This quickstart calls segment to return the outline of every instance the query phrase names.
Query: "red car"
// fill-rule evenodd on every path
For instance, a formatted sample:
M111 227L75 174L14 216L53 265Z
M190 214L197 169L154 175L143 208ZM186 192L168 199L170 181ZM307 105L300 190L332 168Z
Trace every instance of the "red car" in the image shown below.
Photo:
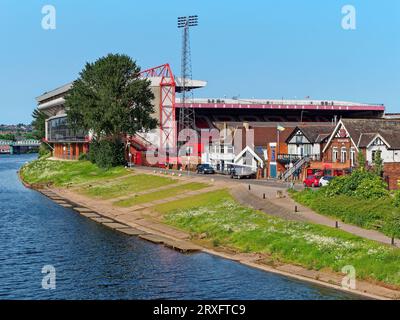
M319 181L321 177L322 176L310 175L303 181L304 186L307 187L318 187L319 185Z

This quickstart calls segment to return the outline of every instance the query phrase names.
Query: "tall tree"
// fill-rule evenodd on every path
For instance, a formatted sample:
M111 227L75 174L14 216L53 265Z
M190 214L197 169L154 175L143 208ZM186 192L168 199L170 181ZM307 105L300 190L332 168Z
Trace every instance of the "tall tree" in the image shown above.
M375 154L374 161L373 159L374 165L374 170L375 174L381 177L383 174L383 161L381 153L381 151L376 151Z
M157 125L157 121L151 117L153 110L152 100L154 96L150 88L150 81L139 78L140 69L128 55L110 54L92 63L87 63L65 98L69 125L75 129L92 130L98 141L105 137L113 139L117 141L123 133L133 134L140 130L152 129Z
M360 150L358 153L358 162L359 170L364 171L365 171L366 165L366 160L364 155L362 151Z
M394 239L396 238L400 238L400 213L396 210L387 215L385 227L386 232L392 237L392 244L394 244Z
M34 129L33 134L33 135L36 139L41 140L45 137L45 121L47 117L43 112L38 109L35 109L32 114L33 121L31 123Z

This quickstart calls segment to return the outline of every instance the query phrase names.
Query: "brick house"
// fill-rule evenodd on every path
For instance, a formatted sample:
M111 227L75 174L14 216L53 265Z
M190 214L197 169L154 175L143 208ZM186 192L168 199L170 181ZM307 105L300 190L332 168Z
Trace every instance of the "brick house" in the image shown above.
M322 150L322 157L320 161L311 161L306 169L308 173L314 172L318 170L323 170L328 175L340 175L348 173L358 166L358 153L363 152L368 166L372 168L377 151L381 154L384 166L384 177L388 184L390 189L397 189L400 178L400 121L396 120L378 119L342 119L337 124Z
M221 122L214 125L220 130L230 130L233 134L232 141L216 144L210 148L206 147L202 155L202 163L209 163L219 170L222 170L227 164L232 163L243 164L244 159L252 167L259 167L260 171L258 177L267 178L277 178L280 174L286 170L285 162L279 160L283 154L288 154L287 144L285 142L295 124L291 123L282 123L283 131L279 131L277 128L280 124L272 122L271 123L241 122Z

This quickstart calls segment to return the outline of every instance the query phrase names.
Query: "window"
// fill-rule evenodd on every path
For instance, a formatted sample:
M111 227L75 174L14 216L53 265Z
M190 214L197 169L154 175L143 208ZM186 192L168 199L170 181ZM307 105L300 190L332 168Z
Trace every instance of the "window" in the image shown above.
M351 167L354 167L355 165L355 158L356 152L354 147L352 147L350 153L350 157Z
M51 141L85 141L85 130L73 130L68 126L67 121L67 117L61 117L57 118L48 120L48 139Z
M341 150L341 162L344 163L347 161L347 149L344 147L342 147Z
M275 162L276 160L276 150L274 146L272 149L271 147L271 162Z
M376 150L372 151L372 159L373 163L376 159L376 158L378 155L378 153L380 157L381 155L381 151L379 150Z
M338 158L338 149L337 147L333 147L332 152L332 160L333 162L337 162Z
M312 145L310 144L305 144L304 147L304 156L310 156L312 153Z

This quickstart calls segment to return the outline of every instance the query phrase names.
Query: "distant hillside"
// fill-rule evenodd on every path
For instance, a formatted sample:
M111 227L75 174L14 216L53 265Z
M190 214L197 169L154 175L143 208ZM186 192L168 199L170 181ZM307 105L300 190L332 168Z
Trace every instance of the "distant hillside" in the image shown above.
M12 141L24 139L28 139L33 138L33 127L29 124L22 124L12 125L0 124L0 140L12 140Z

